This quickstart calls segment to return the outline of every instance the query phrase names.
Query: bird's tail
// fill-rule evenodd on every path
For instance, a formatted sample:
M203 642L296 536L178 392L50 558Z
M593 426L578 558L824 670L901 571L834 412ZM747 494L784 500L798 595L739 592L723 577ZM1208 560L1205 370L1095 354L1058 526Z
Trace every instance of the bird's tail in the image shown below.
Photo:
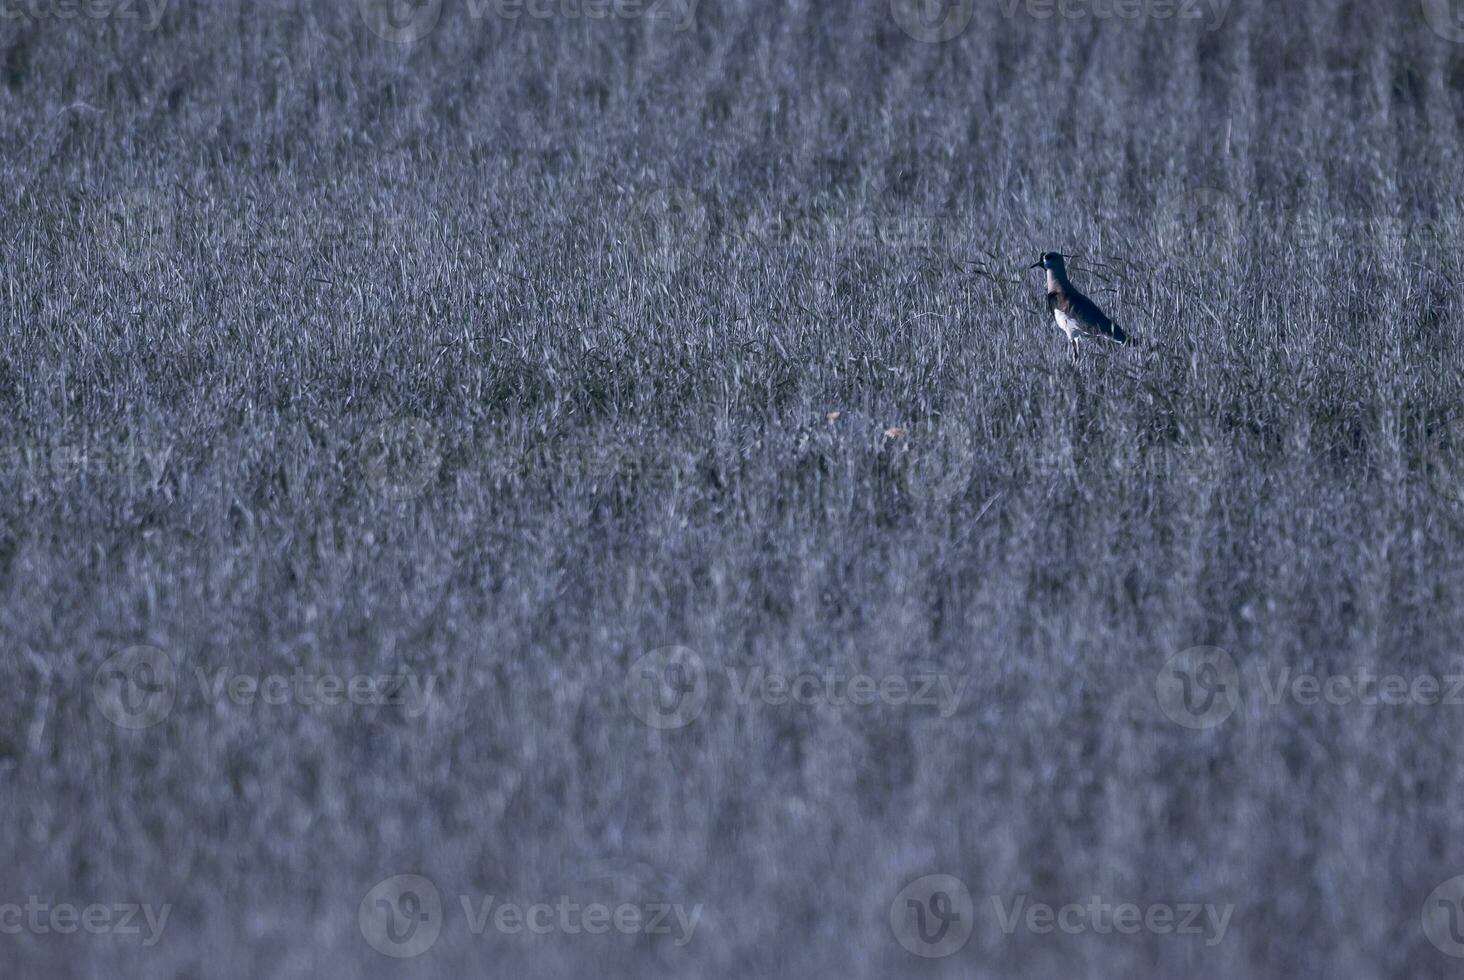
M1127 345L1129 342L1129 338L1123 328L1116 323L1111 323L1112 334L1111 335L1113 340L1120 345Z

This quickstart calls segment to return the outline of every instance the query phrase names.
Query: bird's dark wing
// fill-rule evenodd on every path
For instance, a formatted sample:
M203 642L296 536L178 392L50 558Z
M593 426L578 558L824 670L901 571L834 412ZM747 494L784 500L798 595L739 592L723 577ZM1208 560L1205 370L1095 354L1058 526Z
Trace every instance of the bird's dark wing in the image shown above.
M1085 335L1101 337L1121 343L1126 341L1127 337L1123 330L1112 322L1095 303L1082 294L1074 290L1060 293L1049 293L1048 298L1049 308L1063 312L1077 323Z

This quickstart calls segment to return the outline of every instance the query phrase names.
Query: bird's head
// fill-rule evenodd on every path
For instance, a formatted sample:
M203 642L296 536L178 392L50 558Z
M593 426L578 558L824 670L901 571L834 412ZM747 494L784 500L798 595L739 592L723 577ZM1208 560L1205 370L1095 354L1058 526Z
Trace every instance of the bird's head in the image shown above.
M1043 253L1040 260L1028 268L1042 268L1062 275L1065 271L1064 258L1062 254L1054 252Z

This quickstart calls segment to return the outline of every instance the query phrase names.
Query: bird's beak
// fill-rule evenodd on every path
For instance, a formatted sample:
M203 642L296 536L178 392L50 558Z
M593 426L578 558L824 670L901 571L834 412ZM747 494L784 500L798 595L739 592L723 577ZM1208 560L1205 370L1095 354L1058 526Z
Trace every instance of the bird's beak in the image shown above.
M1034 269L1043 267L1043 262L1039 260L1039 261L1030 266L1029 265L1029 269Z

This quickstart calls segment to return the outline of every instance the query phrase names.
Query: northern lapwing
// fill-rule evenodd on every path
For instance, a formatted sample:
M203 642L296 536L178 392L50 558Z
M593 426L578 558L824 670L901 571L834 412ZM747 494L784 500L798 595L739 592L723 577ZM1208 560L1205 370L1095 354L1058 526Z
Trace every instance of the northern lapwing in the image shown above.
M1096 304L1074 287L1068 278L1063 255L1055 252L1047 252L1029 268L1043 268L1046 272L1046 303L1058 327L1063 331L1070 343L1071 360L1076 365L1078 358L1078 344L1080 338L1109 341L1121 345L1127 343L1128 337L1124 330L1103 313Z

